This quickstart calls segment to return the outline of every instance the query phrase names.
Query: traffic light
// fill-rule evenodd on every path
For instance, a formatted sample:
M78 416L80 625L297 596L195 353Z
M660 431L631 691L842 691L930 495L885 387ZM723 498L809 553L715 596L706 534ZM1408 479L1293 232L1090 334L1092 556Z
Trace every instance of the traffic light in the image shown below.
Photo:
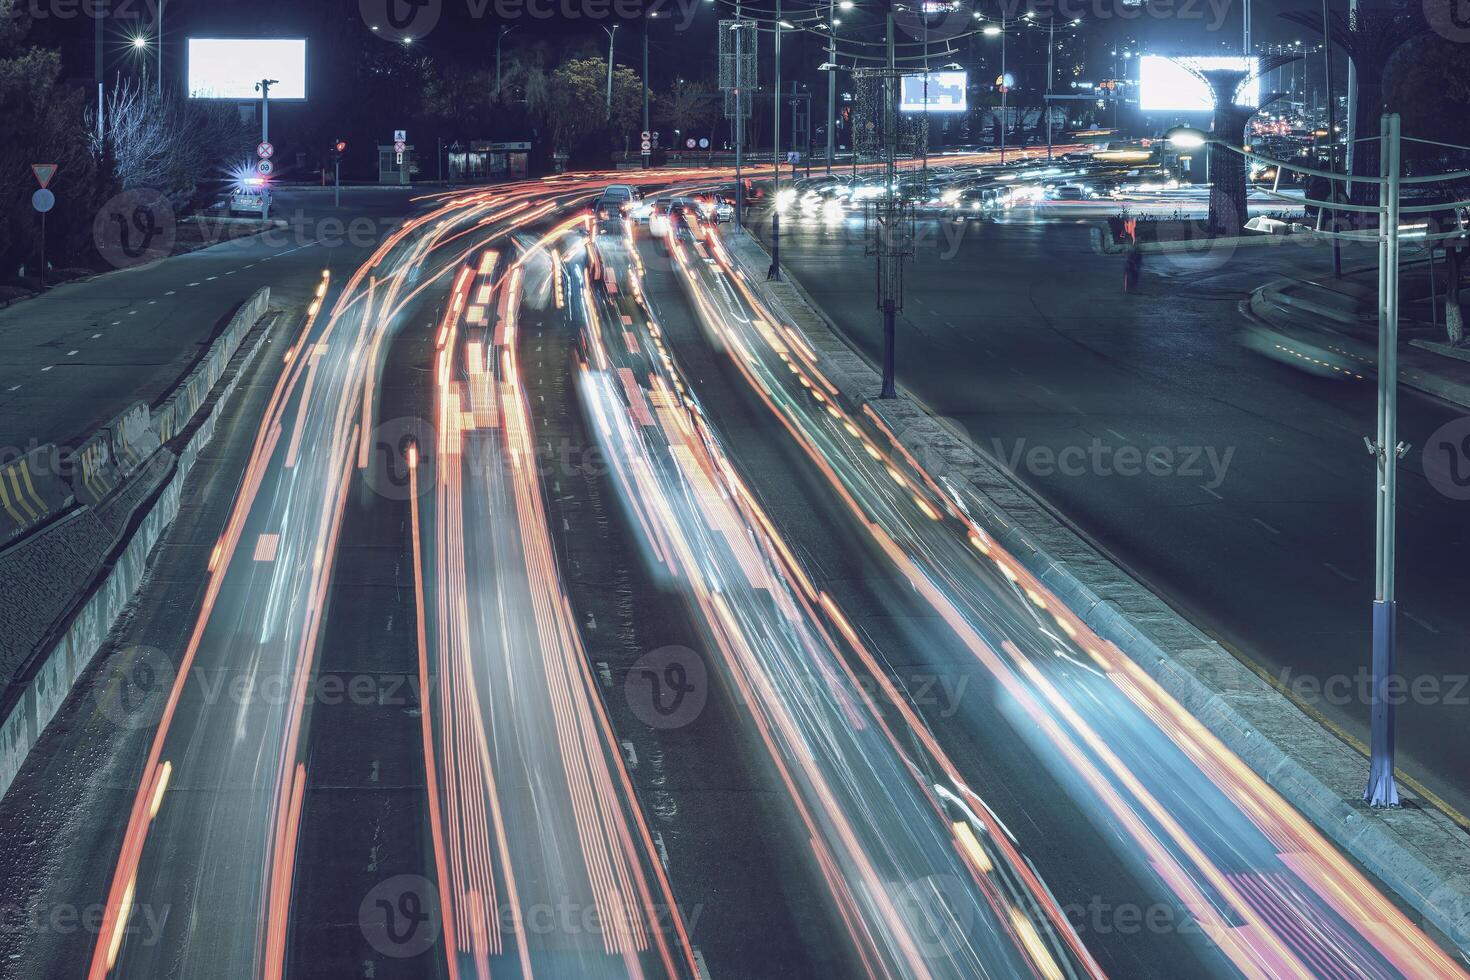
M338 154L344 153L347 146L346 142L339 140L335 145L335 149Z

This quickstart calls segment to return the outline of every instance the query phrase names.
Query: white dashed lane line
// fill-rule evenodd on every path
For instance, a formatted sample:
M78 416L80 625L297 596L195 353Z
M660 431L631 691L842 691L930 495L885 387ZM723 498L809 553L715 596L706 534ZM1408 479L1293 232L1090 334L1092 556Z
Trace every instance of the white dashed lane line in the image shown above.
M187 284L187 287L196 287L200 285L200 282L192 282Z
M1218 500L1224 500L1223 496L1218 493L1214 490L1207 486L1201 485L1202 490L1213 497Z
M1353 582L1358 582L1357 578L1349 573L1341 569L1329 562L1324 562L1323 566L1335 575L1346 581Z
M91 339L98 339L102 337L102 333L96 333L91 336Z
M1427 631L1436 634L1441 632L1429 623L1421 618L1406 610L1404 616Z
M48 365L41 369L42 373L48 372L53 369L54 365Z
M1127 437L1121 433L1114 429L1108 427L1105 431L1117 438L1124 441L1127 441Z
M79 352L79 350L72 350L68 352L67 356L70 357L77 355Z
M1256 517L1251 517L1252 521L1256 523L1263 528L1272 534L1279 536L1281 532L1272 526Z
M17 384L7 389L8 392L14 392L18 390L23 386Z
M171 290L163 294L167 297L176 295L177 290Z

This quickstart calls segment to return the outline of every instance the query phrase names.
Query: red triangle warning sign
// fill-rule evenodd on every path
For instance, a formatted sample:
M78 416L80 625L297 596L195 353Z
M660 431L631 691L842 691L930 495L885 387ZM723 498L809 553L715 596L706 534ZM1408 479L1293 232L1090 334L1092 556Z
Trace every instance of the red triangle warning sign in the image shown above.
M59 168L58 164L32 164L31 168L41 188L45 190Z

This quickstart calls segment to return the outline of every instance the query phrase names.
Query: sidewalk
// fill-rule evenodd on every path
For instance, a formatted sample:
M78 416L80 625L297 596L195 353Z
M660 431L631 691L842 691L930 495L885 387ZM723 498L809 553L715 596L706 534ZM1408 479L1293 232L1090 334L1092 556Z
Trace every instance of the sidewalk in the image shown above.
M1248 332L1253 347L1260 352L1320 374L1349 374L1362 379L1377 377L1376 269L1368 268L1346 273L1342 279L1276 279L1254 290L1241 304L1241 312L1253 323ZM1447 344L1444 325L1431 322L1430 288L1425 264L1406 265L1402 273L1400 315L1400 383L1470 409L1470 346L1454 349Z

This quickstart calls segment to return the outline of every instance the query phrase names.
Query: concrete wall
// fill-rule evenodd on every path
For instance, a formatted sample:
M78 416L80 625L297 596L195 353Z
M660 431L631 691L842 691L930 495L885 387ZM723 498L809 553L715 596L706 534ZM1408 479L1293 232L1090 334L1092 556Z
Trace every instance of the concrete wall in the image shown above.
M0 705L0 795L7 790L34 744L68 696L143 581L150 553L178 514L183 486L201 450L212 440L221 407L227 403L243 373L258 352L265 333L236 361L236 370L217 392L212 391L241 347L242 340L268 312L269 290L263 288L249 299L197 366L154 413L137 402L82 445L97 473L132 474L121 490L152 491L143 512L107 513L113 498L99 506L84 506L5 552L0 552L0 567L19 562L39 563L43 573L68 563L82 566L90 578L109 549L115 557L99 583L51 634L42 650L25 659ZM181 447L161 448L160 443L184 433L207 401L208 409ZM126 528L132 532L119 551L108 548ZM167 476L144 485L150 473L166 469ZM21 555L20 545L36 553ZM85 471L78 459L77 473ZM168 438L158 427L165 424Z

